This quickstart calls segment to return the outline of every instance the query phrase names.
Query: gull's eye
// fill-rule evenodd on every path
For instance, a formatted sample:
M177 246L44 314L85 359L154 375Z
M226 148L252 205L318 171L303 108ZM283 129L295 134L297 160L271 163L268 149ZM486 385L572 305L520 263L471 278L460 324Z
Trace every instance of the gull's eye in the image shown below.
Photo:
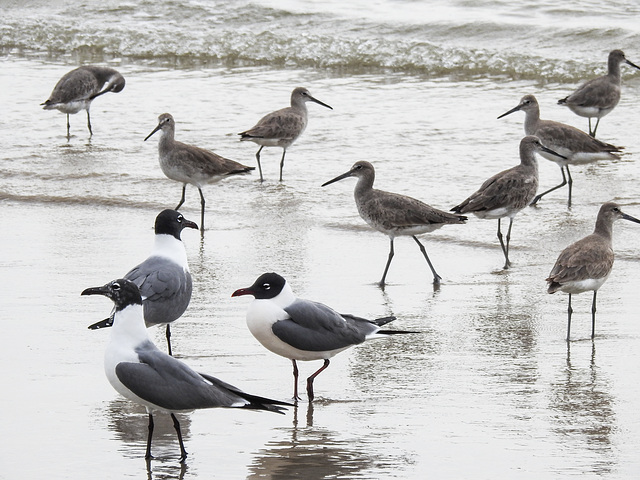
M270 290L271 286L269 283L266 283L262 285L262 288L265 290Z
M117 291L121 289L121 285L117 282L114 282L112 285L113 290L115 290Z
M183 219L183 216L181 215L180 214L177 218L177 222L180 223L182 223Z

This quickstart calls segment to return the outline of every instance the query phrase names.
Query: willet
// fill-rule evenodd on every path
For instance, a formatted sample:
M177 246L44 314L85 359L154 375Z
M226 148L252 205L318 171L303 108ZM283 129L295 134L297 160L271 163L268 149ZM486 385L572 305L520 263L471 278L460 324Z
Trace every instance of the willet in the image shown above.
M274 146L284 148L280 164L280 182L283 178L282 175L286 151L305 130L308 120L308 113L305 103L311 101L330 109L332 107L314 98L305 87L296 87L291 94L291 106L270 113L261 118L255 126L250 129L240 133L241 141L251 141L261 146L256 154L261 183L263 178L260 160L260 154L264 146Z
M366 161L357 161L349 171L324 183L322 187L349 177L358 177L354 192L354 197L359 214L371 227L389 236L390 242L390 250L382 278L378 284L383 288L385 284L386 276L394 254L394 240L396 236L411 236L418 245L431 270L434 280L434 285L439 285L441 278L436 272L422 243L418 240L417 235L431 232L447 224L464 224L468 217L451 214L432 207L414 198L373 188L375 177L375 171L373 165Z
M457 213L472 213L482 219L498 219L498 227L497 234L505 259L504 269L508 269L511 265L509 258L509 248L512 225L515 215L530 204L536 193L538 185L538 168L535 153L543 151L563 157L544 146L536 136L525 136L520 143L520 164L497 174L486 180L476 192L460 204L451 210ZM501 230L501 219L505 217L509 217L510 221L505 244Z
M614 50L609 53L608 60L608 74L590 80L583 84L574 92L568 96L558 101L558 104L568 106L572 112L578 115L589 119L589 134L595 138L600 119L612 111L619 102L621 93L621 77L620 64L625 63L637 69L640 69L637 65L626 59L625 54L620 50ZM591 118L597 118L595 129L591 130Z
M170 179L183 183L182 194L179 204L175 207L177 211L184 202L187 183L197 187L201 198L201 231L204 232L205 199L202 190L204 184L214 183L222 179L232 175L247 173L255 169L218 155L210 151L195 146L182 143L175 140L175 121L170 113L163 113L158 118L158 125L145 139L145 141L159 130L163 132L158 143L160 167L165 175Z
M534 95L525 95L517 106L497 118L501 118L519 110L525 111L525 119L524 128L526 135L536 135L545 146L566 157L566 160L543 151L539 152L541 156L558 164L561 170L563 179L562 183L536 196L530 204L535 204L545 195L567 184L569 185L568 205L571 206L572 196L572 185L573 181L569 169L569 165L590 163L595 161L620 159L621 148L601 141L574 127L558 122L540 119L540 111L538 101Z
M602 204L598 214L594 232L586 237L566 247L559 256L547 279L548 284L548 293L552 294L558 291L569 293L568 309L567 341L570 340L571 319L573 311L571 305L572 294L577 294L587 291L593 291L592 312L592 339L595 335L596 305L597 291L606 281L611 271L614 261L614 252L612 246L613 223L620 218L640 224L640 220L622 212L619 206L612 202Z
M45 110L56 109L67 114L67 137L70 138L70 129L69 114L74 114L86 109L87 115L87 123L90 134L92 135L92 129L90 117L90 105L95 98L107 92L117 93L123 90L125 83L124 77L118 72L112 68L97 66L82 66L65 74L57 83L48 100L41 104Z
M125 278L135 283L138 287L143 298L143 305L144 317L147 327L155 325L166 325L166 337L169 356L172 355L170 324L182 316L189 305L192 293L192 278L189 270L185 248L181 238L181 233L184 228L191 228L198 229L197 224L186 219L176 210L164 210L156 217L155 224L154 246L151 255L144 261L125 274ZM112 316L104 320L90 326L89 329L97 329L111 326L113 322Z
M309 401L314 400L313 382L316 377L329 366L330 358L348 348L373 338L378 338L393 334L413 332L390 330L381 330L382 326L394 320L394 316L381 318L371 321L348 314L340 314L324 304L298 298L294 295L290 286L283 277L275 273L265 273L259 277L252 286L236 290L231 296L253 295L255 299L250 305L247 312L247 324L250 331L257 340L269 350L279 355L292 360L294 380L294 399L298 401L298 370L296 360L303 361L324 360L323 366L307 379L307 392Z
M178 420L174 413L198 409L222 407L272 411L280 414L287 403L247 394L237 388L209 375L197 373L184 363L160 351L149 338L143 317L142 298L136 285L127 279L117 279L103 286L85 289L81 295L102 295L111 299L115 305L112 333L105 352L104 363L106 376L115 390L128 399L146 407L149 419L147 444L145 458L152 459L151 450L152 436L154 427L153 412L157 410L170 413L179 442L181 454L180 461L184 462L187 456Z

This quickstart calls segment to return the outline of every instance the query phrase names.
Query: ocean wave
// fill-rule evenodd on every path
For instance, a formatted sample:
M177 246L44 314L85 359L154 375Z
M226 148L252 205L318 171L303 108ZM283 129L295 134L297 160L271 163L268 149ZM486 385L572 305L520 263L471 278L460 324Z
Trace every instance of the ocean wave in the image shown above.
M187 68L215 65L236 66L268 65L278 68L315 68L350 73L385 71L402 72L412 75L469 77L482 76L503 76L516 79L538 79L549 82L577 81L604 67L607 58L594 58L588 62L578 61L579 55L570 56L562 44L571 38L578 49L591 50L594 38L609 38L609 44L615 44L614 39L624 39L625 44L640 41L635 34L619 29L602 28L567 29L531 27L523 31L511 24L448 22L413 24L374 24L364 21L356 22L321 14L294 13L265 7L255 7L248 10L226 4L225 8L217 10L202 4L183 2L164 3L163 11L149 1L139 5L125 4L98 6L78 17L66 9L44 19L39 14L25 15L23 11L9 10L0 26L0 52L5 55L39 55L54 59L73 57L92 62L119 59L124 62Z

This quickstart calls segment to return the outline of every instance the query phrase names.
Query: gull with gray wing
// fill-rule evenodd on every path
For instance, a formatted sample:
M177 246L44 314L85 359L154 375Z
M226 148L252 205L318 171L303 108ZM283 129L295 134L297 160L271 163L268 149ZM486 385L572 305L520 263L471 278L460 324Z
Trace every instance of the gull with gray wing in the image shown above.
M589 125L589 134L595 138L600 119L612 111L619 102L621 93L621 64L625 63L637 69L640 67L626 59L624 52L620 50L612 50L608 56L608 73L590 80L581 85L575 92L562 99L558 100L558 104L566 106L574 113L583 117L588 117ZM591 129L591 118L598 118L595 127Z
M175 209L179 209L185 201L186 185L190 184L197 187L201 198L201 229L204 233L205 199L202 190L203 185L217 182L222 179L239 174L245 174L256 168L249 167L196 146L186 144L175 140L175 122L171 114L165 113L158 116L158 125L145 139L145 141L160 129L162 134L158 143L160 167L165 175L170 179L183 184L181 200Z
M373 187L375 179L375 170L372 164L366 161L357 161L349 171L324 183L322 187L349 177L354 177L358 178L354 191L355 202L360 216L373 228L387 235L390 240L390 250L382 278L379 283L381 287L385 286L386 276L394 254L394 240L396 236L411 236L418 245L432 272L435 285L440 285L441 278L435 270L422 243L418 240L417 235L431 232L447 224L463 224L468 218L464 216L451 214L437 209L417 199L407 196L375 189Z
M571 319L573 311L571 306L572 294L577 294L587 291L593 291L592 310L592 329L591 338L595 337L596 305L597 290L604 284L611 272L614 261L614 252L612 246L613 223L620 218L640 224L640 220L622 212L619 206L611 201L602 205L598 213L594 232L586 237L566 247L560 254L547 279L548 285L548 293L552 294L561 291L569 294L568 307L567 341L570 340Z
M126 274L125 278L135 283L138 287L143 297L143 310L145 322L148 327L155 325L166 325L166 338L169 355L172 355L170 324L183 315L189 305L192 293L192 278L189 270L185 248L181 238L181 233L184 228L191 228L198 229L197 224L184 218L179 211L166 209L156 216L155 225L154 245L150 255L145 261L135 267ZM92 325L91 329L110 327L113 321L112 317Z
M82 110L87 110L87 125L91 136L92 129L89 109L92 101L99 96L109 92L117 93L123 90L125 83L124 77L117 71L108 67L86 65L79 67L67 73L58 81L49 98L41 104L45 110L56 109L67 115L67 138L70 138L70 128L69 115L77 113Z
M180 462L185 462L187 454L183 441L179 422L174 413L217 407L252 409L282 413L286 403L245 393L237 388L214 377L196 372L184 363L158 350L149 337L143 316L142 298L136 285L127 279L117 279L103 286L85 289L81 295L104 295L115 303L112 331L105 353L104 364L106 376L115 390L128 399L146 407L149 421L145 458L152 459L151 446L154 427L153 412L158 411L170 413L180 446Z
M305 130L308 122L308 112L305 104L310 101L331 109L332 107L313 97L305 87L296 87L291 94L291 106L270 113L261 118L255 126L243 132L239 133L241 141L251 141L261 146L256 154L257 162L260 174L260 181L263 182L263 177L260 160L260 153L264 147L281 147L283 152L280 164L280 175L279 180L283 181L283 170L286 151Z
M525 112L524 128L526 135L536 135L544 145L567 158L565 159L544 151L538 153L548 160L555 162L560 167L563 179L562 183L535 196L531 204L535 204L545 195L567 184L569 185L568 203L571 207L573 181L569 169L569 165L585 164L601 160L619 160L622 148L601 141L574 127L558 122L541 119L538 101L534 95L524 95L517 106L498 117L499 119L519 110Z
M298 391L298 369L296 361L324 360L323 366L307 379L307 392L309 401L314 400L313 380L330 365L330 358L352 346L373 338L380 338L388 335L413 332L380 329L384 325L396 319L393 316L370 320L347 314L341 314L321 303L297 298L286 280L276 273L265 273L259 277L252 286L236 290L231 296L252 295L255 299L249 306L246 319L249 330L258 341L269 350L279 355L292 360L294 380L294 400L299 400Z

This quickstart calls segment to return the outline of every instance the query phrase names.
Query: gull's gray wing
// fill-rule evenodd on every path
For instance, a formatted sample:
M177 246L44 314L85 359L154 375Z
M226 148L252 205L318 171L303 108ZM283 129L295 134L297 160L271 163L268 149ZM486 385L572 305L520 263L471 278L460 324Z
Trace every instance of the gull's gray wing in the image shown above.
M192 279L190 273L179 265L162 257L153 256L149 258L126 274L125 278L132 281L139 287L141 295L145 299L143 303L145 321L149 324L169 323L180 317L189 305L192 292Z
M229 389L224 382L213 384L182 362L160 351L149 341L135 348L141 363L122 362L117 365L115 370L118 378L126 387L139 397L157 406L170 411L190 410L203 408L226 407L242 407L249 402Z
M312 351L329 351L343 348L364 342L366 335L371 332L361 327L359 322L348 321L341 315L325 305L307 300L298 299L284 309L291 318L276 322L272 327L273 333L279 338L290 345L301 350ZM373 329L378 328L373 325Z

